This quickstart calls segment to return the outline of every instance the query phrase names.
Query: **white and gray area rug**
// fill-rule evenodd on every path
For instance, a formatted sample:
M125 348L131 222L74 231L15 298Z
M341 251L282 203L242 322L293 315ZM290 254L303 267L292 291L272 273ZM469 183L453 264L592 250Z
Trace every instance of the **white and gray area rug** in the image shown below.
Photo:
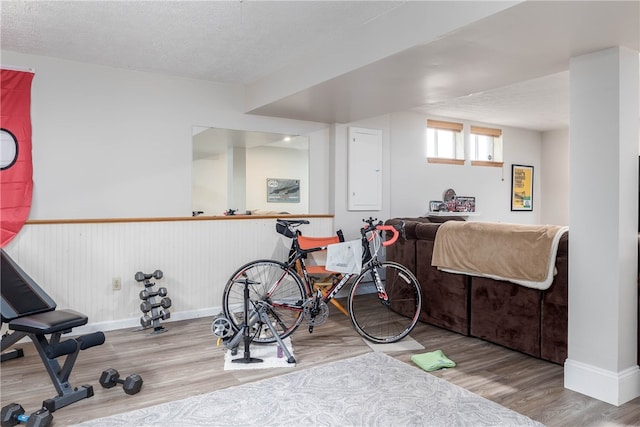
M78 424L83 427L150 426L296 426L300 425L323 426L436 426L448 427L477 426L544 426L529 418L380 352L372 352L360 356L282 375L205 394Z

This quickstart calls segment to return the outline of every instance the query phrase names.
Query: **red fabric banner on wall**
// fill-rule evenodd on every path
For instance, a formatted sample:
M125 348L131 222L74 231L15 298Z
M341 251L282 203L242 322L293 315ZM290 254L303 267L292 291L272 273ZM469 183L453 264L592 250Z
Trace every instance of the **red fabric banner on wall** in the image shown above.
M0 247L5 247L18 233L28 218L31 205L33 184L32 177L32 155L31 140L32 136L30 112L31 98L31 84L35 74L28 72L1 69L0 74L0 134L1 138L0 161Z

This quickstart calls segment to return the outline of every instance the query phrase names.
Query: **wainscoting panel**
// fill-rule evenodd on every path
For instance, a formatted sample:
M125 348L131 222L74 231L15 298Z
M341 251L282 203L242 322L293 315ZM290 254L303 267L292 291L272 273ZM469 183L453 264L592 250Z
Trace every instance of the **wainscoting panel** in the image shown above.
M260 258L286 260L290 240L276 233L274 218L227 220L192 220L125 222L37 223L25 225L19 234L5 249L16 262L55 300L59 308L70 308L89 315L89 325L77 331L105 330L138 326L141 315L139 293L145 287L133 279L136 272L152 273L156 269L162 270L165 276L153 287L165 286L172 301L171 321L219 314L222 301L222 293L227 280L235 270L245 263ZM310 224L301 229L305 234L313 236L331 235L334 231L332 217L309 218ZM121 278L122 290L112 291L113 278Z

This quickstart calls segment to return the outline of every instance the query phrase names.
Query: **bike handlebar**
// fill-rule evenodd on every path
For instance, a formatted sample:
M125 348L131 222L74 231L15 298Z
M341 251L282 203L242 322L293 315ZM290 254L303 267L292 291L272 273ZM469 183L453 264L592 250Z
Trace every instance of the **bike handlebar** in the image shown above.
M395 243L399 237L400 231L404 237L405 236L404 231L404 220L401 224L395 225L383 225L382 221L379 221L375 224L376 219L369 217L369 219L362 219L367 225L362 228L363 238L368 232L375 231L389 231L393 233L391 239L387 240L382 243L382 246L386 247L391 245Z
M366 223L361 230L363 239L366 238L366 234L370 232L378 232L389 231L394 235L389 239L381 243L385 247L395 244L401 232L406 239L404 232L404 220L401 224L395 225L384 225L381 220L376 223L374 222L378 220L371 217L368 219L362 221ZM276 227L277 232L291 238L295 237L295 232L292 228L305 224L309 224L309 220L292 220L276 219L277 225L282 227Z
M395 226L391 225L377 225L375 228L380 231L390 231L393 233L393 237L390 239L383 242L381 245L385 247L394 244L397 240L399 236L399 232L397 228Z

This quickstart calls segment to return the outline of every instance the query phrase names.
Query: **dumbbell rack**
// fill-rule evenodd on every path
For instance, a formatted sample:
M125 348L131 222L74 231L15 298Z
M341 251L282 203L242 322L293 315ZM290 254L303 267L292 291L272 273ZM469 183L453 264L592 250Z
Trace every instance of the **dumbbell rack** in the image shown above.
M163 276L162 270L155 270L154 273L148 274L137 272L134 277L137 282L142 282L146 289L140 291L139 297L142 301L140 308L144 315L139 319L142 327L136 330L143 330L153 327L151 334L159 334L167 330L164 326L160 325L160 320L165 320L170 318L170 313L168 309L172 304L171 299L167 297L167 289L164 287L159 287L157 291L152 290L156 283L151 281L151 279L160 280ZM162 297L159 302L155 301L157 296Z

